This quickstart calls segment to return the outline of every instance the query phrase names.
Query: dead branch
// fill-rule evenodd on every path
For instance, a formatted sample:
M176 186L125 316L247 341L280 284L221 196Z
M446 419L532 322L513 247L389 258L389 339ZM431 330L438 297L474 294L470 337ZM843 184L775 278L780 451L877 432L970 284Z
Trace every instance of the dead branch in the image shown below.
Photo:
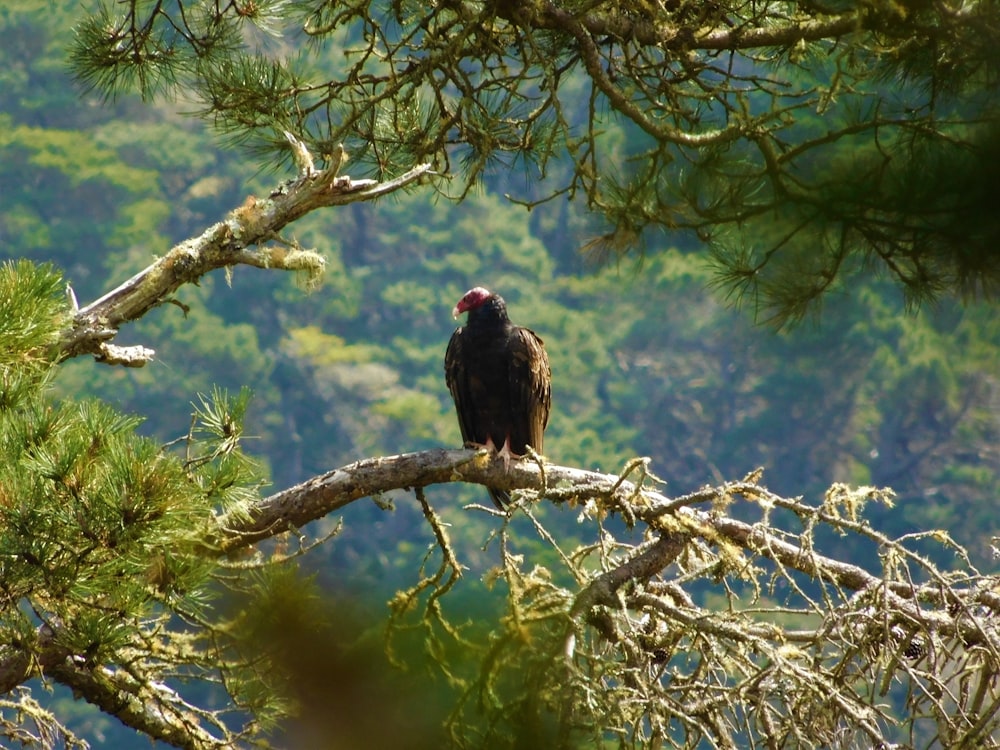
M278 239L283 228L315 209L375 199L411 184L430 171L430 164L420 164L402 175L384 182L369 179L357 180L337 174L337 169L304 172L296 179L282 185L265 198L250 197L226 219L212 226L199 236L180 243L151 265L97 300L75 311L70 325L57 345L57 358L63 360L84 354L94 354L100 362L137 367L150 360L154 354L152 349L141 347L114 347L108 343L123 324L141 317L153 308L169 300L177 289L198 279L213 270L239 265L303 272L318 277L325 263L321 255L286 242L268 243Z
M248 513L219 518L219 538L211 541L221 552L231 552L309 523L359 499L392 491L459 481L538 494L543 489L548 500L582 505L592 502L595 512L619 512L631 522L642 523L661 534L700 538L710 544L727 543L817 580L828 581L851 591L884 589L902 611L917 611L924 602L943 608L954 606L960 597L970 595L973 602L1000 613L1000 596L989 590L944 590L938 581L918 586L904 581L887 581L857 565L831 558L784 539L763 524L752 525L693 507L687 498L669 498L657 490L625 480L620 476L549 464L542 469L535 461L514 462L507 470L503 462L481 451L439 449L363 460L341 467L265 498ZM694 492L700 504L730 502L736 496L772 505L789 504L756 482L757 476ZM940 612L942 619L934 624L948 630L955 620ZM962 637L978 640L975 626L961 632Z

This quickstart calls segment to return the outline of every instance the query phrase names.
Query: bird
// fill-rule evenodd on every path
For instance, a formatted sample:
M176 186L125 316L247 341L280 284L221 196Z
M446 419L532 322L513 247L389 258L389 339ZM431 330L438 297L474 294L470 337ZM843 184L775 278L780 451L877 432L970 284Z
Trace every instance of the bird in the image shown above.
M505 301L501 296L482 287L475 287L464 294L452 311L453 319L468 312L467 324L454 330L447 347L444 365L446 382L454 402L465 447L484 448L501 456L507 471L511 458L522 458L530 449L541 455L543 448L543 433L548 421L551 404L551 371L543 340L530 329L513 324L509 318ZM487 491L496 506L502 510L510 503L508 491L488 487Z

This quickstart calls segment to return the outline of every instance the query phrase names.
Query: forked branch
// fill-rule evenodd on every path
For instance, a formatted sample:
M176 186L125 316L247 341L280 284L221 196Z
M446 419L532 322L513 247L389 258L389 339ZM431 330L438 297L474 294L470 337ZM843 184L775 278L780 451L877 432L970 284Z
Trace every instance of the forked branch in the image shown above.
M923 603L946 609L955 605L958 594L972 596L972 602L1000 613L1000 597L988 589L945 593L939 581L917 586L907 581L888 581L858 565L832 558L798 545L786 535L774 533L769 524L751 524L695 507L732 503L738 497L765 506L788 505L793 502L780 498L759 484L756 473L740 481L698 490L689 497L669 498L657 489L628 481L619 476L545 463L543 471L537 462L521 461L508 466L483 451L439 449L363 460L331 471L265 498L246 515L219 518L219 539L214 540L222 552L231 552L304 525L362 498L388 492L458 481L511 490L522 490L526 499L537 499L541 493L552 502L570 502L584 507L585 512L619 513L631 523L674 538L699 538L712 545L727 544L817 580L834 582L837 586L854 591L883 591L907 612ZM976 643L979 639L975 626L957 625L953 619L941 612L933 616L934 625L952 633L957 626L962 636ZM801 512L819 512L810 506L801 506ZM663 555L666 566L674 556Z
M199 236L180 243L151 265L97 300L75 311L70 325L57 345L59 360L92 353L100 362L136 367L142 366L154 356L154 350L140 346L128 347L115 346L110 343L122 325L141 317L154 307L168 301L181 286L195 282L210 271L240 265L304 272L311 278L318 278L326 263L320 254L281 240L279 234L286 226L316 209L375 199L412 184L430 171L430 164L420 164L392 180L381 182L370 179L355 180L338 174L340 163L324 171L303 170L298 178L280 186L265 198L250 197L224 220L210 227Z

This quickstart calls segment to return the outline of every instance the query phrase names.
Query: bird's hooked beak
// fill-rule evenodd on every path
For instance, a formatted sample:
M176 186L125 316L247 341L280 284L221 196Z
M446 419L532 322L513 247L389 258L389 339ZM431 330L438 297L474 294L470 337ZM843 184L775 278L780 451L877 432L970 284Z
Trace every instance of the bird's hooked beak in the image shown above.
M488 301L491 295L489 291L482 287L475 287L467 292L457 303L452 312L453 319L457 319L463 313L478 308Z

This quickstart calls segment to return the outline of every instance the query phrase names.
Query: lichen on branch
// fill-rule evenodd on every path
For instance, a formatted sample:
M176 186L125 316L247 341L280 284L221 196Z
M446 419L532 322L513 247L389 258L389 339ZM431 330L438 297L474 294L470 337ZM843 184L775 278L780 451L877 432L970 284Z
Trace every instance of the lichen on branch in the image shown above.
M154 356L154 349L138 346L123 348L110 345L122 325L140 318L154 308L172 299L172 295L183 285L193 283L211 271L240 265L305 273L312 280L322 274L326 262L321 254L281 239L280 232L289 224L317 209L374 199L413 184L431 170L428 164L420 164L394 179L381 182L369 179L355 180L333 169L307 172L277 188L264 198L250 197L224 220L213 225L200 235L177 244L166 254L122 284L91 303L74 310L72 320L56 345L56 358L62 360L89 353L102 363L141 367Z

